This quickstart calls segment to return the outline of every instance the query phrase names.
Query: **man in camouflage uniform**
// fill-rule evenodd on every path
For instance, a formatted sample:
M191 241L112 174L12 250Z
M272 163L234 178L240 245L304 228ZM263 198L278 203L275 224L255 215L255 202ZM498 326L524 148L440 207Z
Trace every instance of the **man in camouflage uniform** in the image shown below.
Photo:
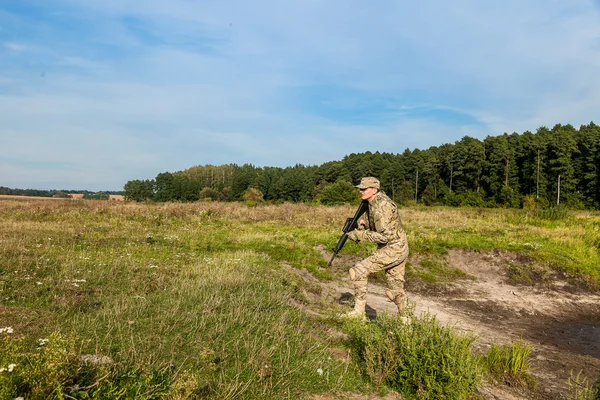
M358 228L348 233L348 238L357 242L366 241L377 243L378 248L371 256L359 262L349 270L350 278L354 285L355 293L355 303L354 310L345 315L350 317L366 318L365 311L369 273L370 274L384 269L388 284L387 297L397 305L400 316L404 311L404 284L405 264L409 251L405 232L403 228L396 204L384 193L380 189L380 181L373 177L364 177L356 187L360 189L362 199L368 201L368 211L361 218Z

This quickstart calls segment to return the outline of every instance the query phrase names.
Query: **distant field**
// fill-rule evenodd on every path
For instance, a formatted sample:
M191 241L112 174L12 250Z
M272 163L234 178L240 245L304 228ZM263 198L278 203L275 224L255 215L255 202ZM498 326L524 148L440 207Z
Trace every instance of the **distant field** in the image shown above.
M17 199L38 200L67 200L65 199L49 197L26 196L12 195L0 195L0 199Z
M17 199L34 200L38 199L43 200L72 200L81 199L83 196L83 194L71 194L72 198L61 198L47 197L31 196L9 195L0 195L0 199ZM109 195L111 200L124 201L124 196L122 195Z

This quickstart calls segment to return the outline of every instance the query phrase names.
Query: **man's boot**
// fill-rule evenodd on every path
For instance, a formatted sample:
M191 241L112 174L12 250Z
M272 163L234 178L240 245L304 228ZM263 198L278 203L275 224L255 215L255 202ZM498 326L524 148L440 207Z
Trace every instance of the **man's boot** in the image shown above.
M354 309L351 311L347 313L342 315L343 317L348 318L358 318L363 320L367 320L366 315L365 309L366 307L366 300L362 300L356 299L355 302Z
M407 315L406 305L406 301L402 294L396 294L390 290L386 290L385 293L389 300L393 302L397 306L398 312L398 316L405 324L409 322L409 319Z

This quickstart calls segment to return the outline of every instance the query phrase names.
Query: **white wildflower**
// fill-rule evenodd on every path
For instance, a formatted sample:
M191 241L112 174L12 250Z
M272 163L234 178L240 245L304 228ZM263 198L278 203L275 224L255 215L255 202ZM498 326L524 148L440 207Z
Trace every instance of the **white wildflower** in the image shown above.
M3 327L5 328L0 328L0 333L6 333L10 334L14 332L13 328L11 327Z
M322 368L318 368L316 371L318 375L322 376L323 374L323 370Z
M38 345L41 346L42 346L46 345L49 340L50 339L45 338L43 339L38 339Z

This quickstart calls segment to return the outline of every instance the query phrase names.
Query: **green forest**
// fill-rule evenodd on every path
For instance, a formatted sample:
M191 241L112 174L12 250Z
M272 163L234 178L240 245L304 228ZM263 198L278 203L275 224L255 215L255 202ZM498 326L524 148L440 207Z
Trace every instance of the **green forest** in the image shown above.
M0 186L0 194L52 197L69 197L69 193L84 193L88 199L105 199L110 194L124 194L128 200L165 202L170 201L186 202L204 200L262 202L314 202L327 205L354 203L359 197L354 185L364 176L374 176L380 179L384 191L400 204L409 204L520 208L525 203L545 207L560 205L573 209L600 209L600 127L592 122L577 129L570 125L557 124L551 129L541 127L535 132L513 133L486 137L483 141L467 136L454 143L431 147L427 150L407 149L402 153L370 152L346 155L341 161L332 161L319 165L297 165L289 167L258 167L251 164L203 165L195 166L183 171L159 173L154 179L144 180L136 179L126 182L123 192L94 192L67 190L10 189Z
M144 201L179 201L218 200L222 201L315 202L322 204L339 204L357 201L358 195L353 186L364 176L374 176L380 179L384 191L400 204L412 204L516 208L532 201L542 207L561 205L574 209L598 209L600 205L600 127L592 122L577 129L570 125L557 124L551 129L541 127L535 132L513 133L486 137L483 141L467 136L454 143L431 147L426 150L406 150L402 153L370 152L346 155L341 161L332 161L319 165L297 165L284 168L276 167L258 167L251 164L201 165L177 172L161 172L152 180L131 180L124 185L124 194L129 200Z

